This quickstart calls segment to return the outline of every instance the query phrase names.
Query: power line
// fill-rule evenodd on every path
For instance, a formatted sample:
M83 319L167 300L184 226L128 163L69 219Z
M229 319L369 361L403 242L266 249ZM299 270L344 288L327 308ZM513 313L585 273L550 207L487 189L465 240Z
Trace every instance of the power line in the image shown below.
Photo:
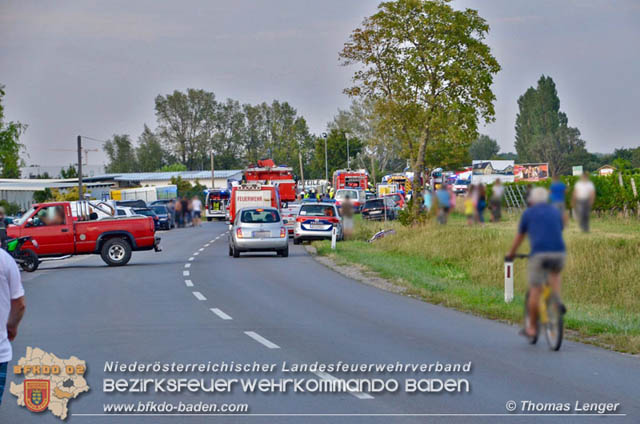
M102 140L94 138L87 136L82 135L81 137L84 139L85 139L98 142L105 143L108 141L106 140Z

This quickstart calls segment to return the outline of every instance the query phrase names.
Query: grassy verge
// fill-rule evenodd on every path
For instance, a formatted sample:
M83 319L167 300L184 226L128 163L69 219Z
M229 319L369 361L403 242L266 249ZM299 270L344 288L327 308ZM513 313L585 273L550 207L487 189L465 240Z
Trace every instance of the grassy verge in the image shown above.
M319 254L330 256L340 264L357 263L407 289L406 293L428 301L490 318L516 322L521 322L526 282L526 261L518 261L515 266L515 300L509 304L504 303L504 289L503 258L515 234L516 217L510 216L502 223L469 227L462 218L454 216L448 225L443 226L430 222L417 227L407 228L395 222L386 224L385 228L394 228L398 233L370 244L365 241L384 224L356 221L354 239L340 243L335 251L331 251L329 242L315 242ZM629 353L640 354L640 221L603 218L594 221L592 233L582 234L573 222L565 232L569 255L563 278L563 298L569 310L565 321L572 338Z

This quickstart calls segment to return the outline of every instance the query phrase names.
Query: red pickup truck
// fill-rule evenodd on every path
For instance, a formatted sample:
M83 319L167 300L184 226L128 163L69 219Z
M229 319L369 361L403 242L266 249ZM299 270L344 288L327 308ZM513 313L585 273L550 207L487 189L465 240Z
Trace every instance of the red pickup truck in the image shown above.
M30 242L25 243L22 249L32 249L40 258L53 258L84 254L100 254L105 263L111 266L120 266L128 263L133 251L152 250L159 251L160 238L156 237L153 219L145 216L121 217L109 217L98 219L98 215L90 204L85 204L83 208L75 207L75 217L69 202L35 204L20 218L7 228L7 236L13 237L31 236L38 243L34 245Z

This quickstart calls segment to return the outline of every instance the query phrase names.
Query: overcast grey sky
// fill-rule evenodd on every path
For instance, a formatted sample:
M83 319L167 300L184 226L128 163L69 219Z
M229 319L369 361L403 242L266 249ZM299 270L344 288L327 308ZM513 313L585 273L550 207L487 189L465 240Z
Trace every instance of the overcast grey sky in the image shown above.
M154 96L192 87L214 91L218 99L229 97L251 104L276 99L289 101L307 120L312 132L320 133L338 108L347 108L349 100L341 91L348 85L352 70L338 66L337 55L352 29L376 10L378 0L308 0L92 1L84 0L64 1L0 0L0 83L7 85L6 110L8 118L30 125L23 138L29 152L28 164L61 165L75 161L74 153L55 149L74 149L77 133L103 139L115 133L128 133L136 140L145 123L155 128ZM558 87L562 109L568 114L570 125L579 127L590 151L608 152L617 147L640 146L638 131L640 90L640 0L455 0L454 7L475 7L492 27L488 41L503 68L495 81L497 120L482 131L496 138L504 151L513 151L517 98L543 74L552 76ZM102 153L90 153L89 163L104 163Z

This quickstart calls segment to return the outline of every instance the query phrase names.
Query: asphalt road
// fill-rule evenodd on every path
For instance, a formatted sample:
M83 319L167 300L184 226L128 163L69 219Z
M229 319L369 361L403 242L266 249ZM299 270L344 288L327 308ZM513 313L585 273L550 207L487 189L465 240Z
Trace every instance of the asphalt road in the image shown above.
M38 347L63 358L74 355L88 362L86 378L92 390L71 401L69 423L154 423L158 422L289 423L401 423L448 422L588 423L593 422L640 423L640 359L569 341L560 352L549 352L544 342L530 347L517 335L514 327L429 304L352 281L315 262L302 247L291 245L289 259L266 254L245 255L237 259L228 256L225 223L205 223L202 227L163 232L163 253L135 252L129 266L108 269L97 255L44 264L35 274L23 274L28 310L14 346L14 361L25 354L26 346ZM131 378L132 374L104 372L105 361L206 363L210 362L261 363L384 363L472 363L472 372L453 375L470 381L469 393L338 393L245 393L240 389L227 394L103 393L104 378ZM103 404L148 402L247 403L250 416L103 416ZM559 403L618 402L617 416L562 415L538 416L513 416L504 406L513 399L521 412L521 401ZM52 423L60 421L49 412L34 414L17 405L7 386L0 409L0 423ZM415 378L418 374L286 374L275 372L259 374L226 374L231 377L380 378ZM422 378L448 378L452 375L425 373ZM219 375L186 374L194 379ZM167 377L155 373L144 377ZM10 371L9 380L17 380Z

